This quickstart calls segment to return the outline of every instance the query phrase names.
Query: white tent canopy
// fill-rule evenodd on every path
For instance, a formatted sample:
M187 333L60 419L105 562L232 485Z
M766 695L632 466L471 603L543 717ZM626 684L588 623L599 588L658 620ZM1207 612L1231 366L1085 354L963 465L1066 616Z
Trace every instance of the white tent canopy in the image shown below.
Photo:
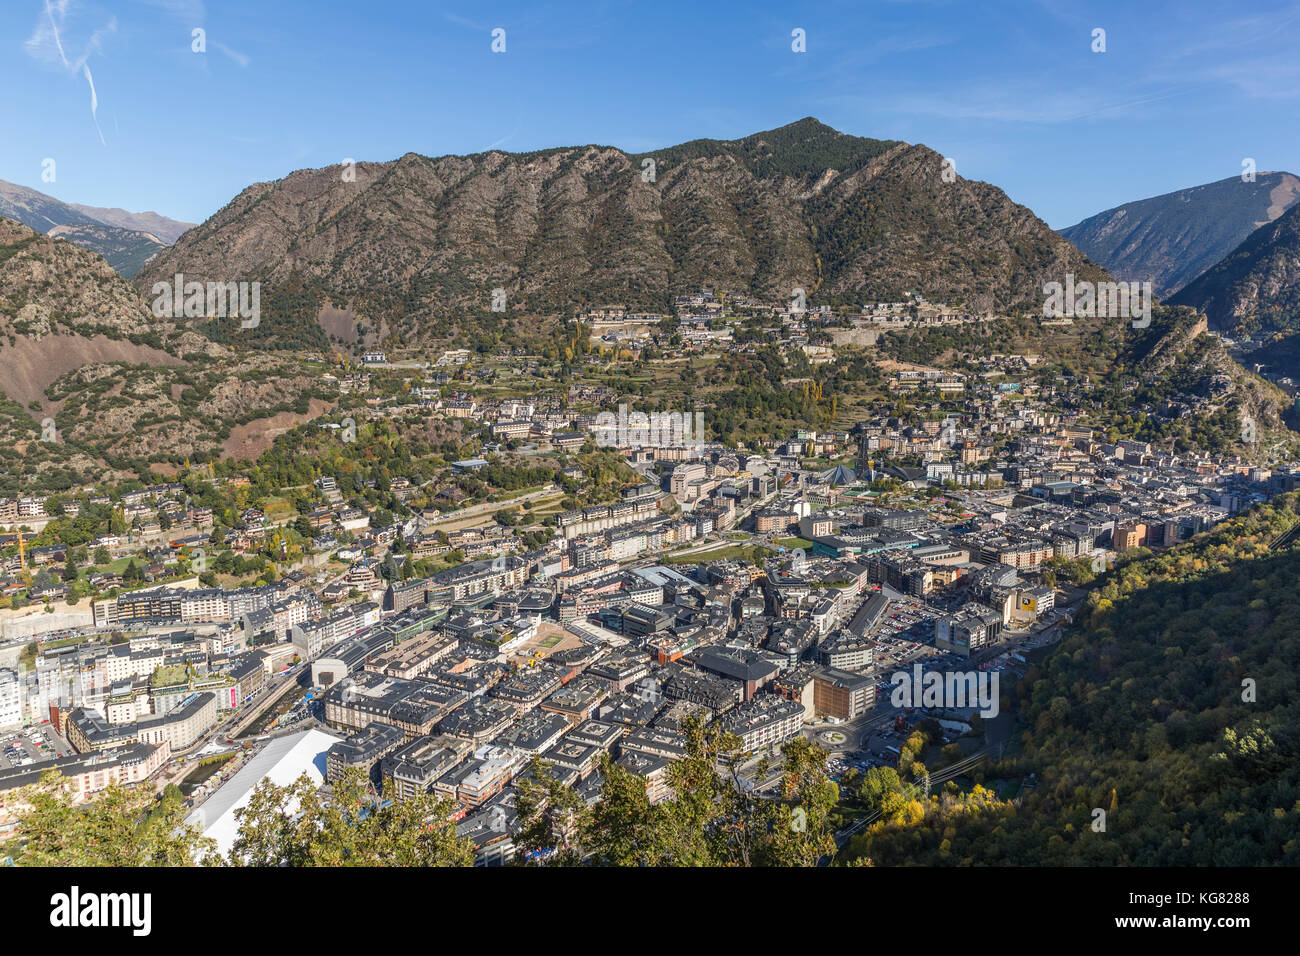
M237 836L238 826L235 813L249 802L253 790L261 780L266 779L279 786L285 786L295 781L304 773L318 786L324 782L326 751L341 738L315 729L311 729L273 740L243 768L186 818L186 823L200 826L204 836L215 839L218 851L224 856L228 854Z

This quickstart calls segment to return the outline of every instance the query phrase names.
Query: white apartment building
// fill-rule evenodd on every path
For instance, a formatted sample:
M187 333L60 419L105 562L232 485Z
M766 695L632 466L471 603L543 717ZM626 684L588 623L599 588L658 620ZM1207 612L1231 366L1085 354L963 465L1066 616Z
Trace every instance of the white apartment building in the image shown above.
M23 721L22 706L23 693L21 679L16 671L5 668L0 670L0 730L21 725Z

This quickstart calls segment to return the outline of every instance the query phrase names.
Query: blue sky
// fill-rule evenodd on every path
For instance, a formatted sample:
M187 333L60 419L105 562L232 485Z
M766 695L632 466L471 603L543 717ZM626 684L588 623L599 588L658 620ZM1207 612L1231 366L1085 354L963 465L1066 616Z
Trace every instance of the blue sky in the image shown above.
M862 2L491 2L272 0L7 0L0 8L0 177L66 200L203 221L249 184L350 158L387 161L411 150L430 155L598 143L640 152L698 137L735 138L811 115L847 133L924 143L955 160L960 175L992 182L1058 228L1119 203L1239 174L1247 156L1262 170L1300 168L1300 3L1263 1L1240 5L1202 0L1076 3L1059 0L866 0ZM506 52L493 54L491 30L505 29ZM206 53L191 51L195 28L206 30ZM806 53L793 53L791 31L806 32ZM45 158L56 160L54 183L40 179ZM1096 28L1105 29L1106 52L1092 52Z

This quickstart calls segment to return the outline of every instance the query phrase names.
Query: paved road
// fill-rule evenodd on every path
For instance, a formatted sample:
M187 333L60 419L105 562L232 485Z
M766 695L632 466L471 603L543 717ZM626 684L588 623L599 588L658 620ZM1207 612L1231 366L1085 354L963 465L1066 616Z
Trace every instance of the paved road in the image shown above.
M730 546L746 546L765 543L768 535L753 535L750 539L743 541L732 540L721 534L715 532L708 535L698 543L679 550L658 552L651 556L637 555L619 562L621 566L634 568L653 567L663 563L665 559L681 557L711 551ZM737 518L731 530L738 529L754 510L775 498L775 494L755 502L738 513Z
M228 731L227 736L236 737L246 728L254 722L292 688L298 685L298 677L303 671L296 670L287 675L288 679L280 686L272 691L271 695L264 700L257 703L244 717L240 718L236 725Z
M297 684L301 669L296 669L285 676L282 684L276 686L267 694L256 700L247 712L236 717L232 726L230 713L197 739L189 748L173 754L169 760L153 779L156 790L160 791L173 781L179 783L194 767L193 763L177 764L175 759L182 757L189 758L214 741L237 737L242 730L274 704L291 688Z
M441 515L433 520L435 525L441 523L454 521L482 514L486 512L494 512L520 504L525 501L533 500L541 497L552 496L556 495L557 489L551 488L527 493L501 502L483 502L452 512Z

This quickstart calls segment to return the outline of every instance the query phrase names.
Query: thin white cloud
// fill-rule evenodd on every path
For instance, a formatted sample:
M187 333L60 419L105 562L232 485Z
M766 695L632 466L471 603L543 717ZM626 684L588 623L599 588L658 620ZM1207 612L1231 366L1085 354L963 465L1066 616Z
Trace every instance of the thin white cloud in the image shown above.
M491 28L466 18L452 13L444 13L444 19L456 25L477 31L487 31Z
M102 52L104 38L114 33L117 27L116 17L112 17L106 24L92 31L81 51L73 60L69 58L63 39L63 35L73 14L82 12L73 5L73 0L44 0L44 16L39 16L35 28L24 44L25 52L36 61L60 67L71 75L82 74L86 79L90 93L92 119L102 144L106 144L97 116L98 98L88 61L93 53Z
M206 19L206 9L202 0L134 0L136 3L162 10L188 22L196 24Z
M106 145L102 131L99 125L97 117L98 101L94 85L93 77L89 68L88 64L83 63L82 68L90 89L91 99L92 118L102 145Z
M1140 106L1194 92L1188 89L1168 89L1136 93L1125 99L1102 96L1090 90L1052 92L1029 100L1016 90L986 84L966 91L960 95L951 94L938 96L928 93L903 94L869 102L873 108L893 113L930 116L948 120L977 121L1046 125L1066 124L1100 116L1142 115L1131 112Z
M1177 48L1174 54L1174 59L1184 59L1224 50L1238 49L1259 44L1277 45L1280 40L1289 52L1291 43L1290 38L1284 36L1287 27L1300 19L1300 10L1295 10L1285 16L1275 14L1241 17L1216 24L1213 30L1198 33L1194 41Z
M1300 19L1300 7L1284 15L1280 13L1238 18L1217 23L1212 31L1199 31L1187 42L1178 42L1179 37L1171 37L1167 44L1168 50L1151 68L1150 77L1161 82L1205 88L1217 83L1253 100L1291 100L1300 95L1300 66L1294 52L1297 35L1296 24Z
M207 14L203 0L135 0L135 2L169 13L190 26L201 26L205 23ZM215 40L210 40L211 46L242 68L247 68L251 61L249 56L225 44Z
M66 17L67 0L57 0L56 5L58 12L58 22L55 18L55 8L46 0L45 5L46 18L44 22L38 20L37 28L27 42L26 48L30 54L37 55L52 40L60 60L65 67L70 66L63 48L57 24Z
M235 62L241 67L247 67L250 61L249 57L217 41L213 41L213 46L218 50Z
M170 14L190 26L202 26L206 20L207 12L203 0L134 0L134 2L160 10ZM211 46L242 68L247 68L252 60L249 56L217 40L208 40ZM204 60L204 67L206 71L206 60Z

